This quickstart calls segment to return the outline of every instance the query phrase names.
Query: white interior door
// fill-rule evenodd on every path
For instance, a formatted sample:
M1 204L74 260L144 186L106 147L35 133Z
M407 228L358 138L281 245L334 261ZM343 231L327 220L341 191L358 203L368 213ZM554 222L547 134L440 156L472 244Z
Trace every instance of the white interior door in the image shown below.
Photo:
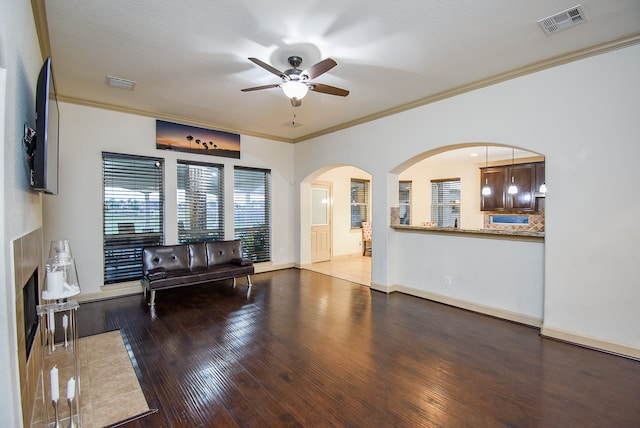
M330 185L320 184L312 184L311 195L311 263L331 260L331 189Z

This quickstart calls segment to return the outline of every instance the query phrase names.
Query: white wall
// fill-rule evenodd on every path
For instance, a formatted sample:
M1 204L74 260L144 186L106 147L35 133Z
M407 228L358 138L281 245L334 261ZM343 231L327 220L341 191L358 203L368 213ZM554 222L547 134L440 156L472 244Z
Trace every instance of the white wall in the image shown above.
M412 294L539 327L543 320L544 242L513 238L503 239L483 235L435 233L427 235L417 232L403 232L396 236L398 243L394 248L403 267L397 271L397 284L393 288ZM445 285L445 277L451 278L451 285Z
M165 159L165 203L166 244L177 243L176 186L176 160L183 159L225 164L225 204L227 223L226 238L233 239L233 167L237 165L271 169L272 173L273 222L272 233L272 265L276 267L292 265L293 259L293 233L290 226L294 215L292 202L293 180L293 145L241 135L241 159L235 159L155 149L155 119L146 117L60 102L60 183L58 196L45 197L44 244L56 239L68 239L75 257L82 294L79 299L94 299L123 293L123 286L131 286L128 292L139 291L139 282L103 286L102 204L102 151L161 157Z
M524 271L544 272L544 281L534 286L544 291L543 333L640 357L640 312L637 307L640 291L635 271L640 230L635 224L640 215L640 199L633 196L638 177L637 160L640 154L640 120L640 86L636 83L640 71L640 46L636 45L498 84L298 144L295 148L296 182L326 165L351 164L372 174L374 231L387 230L386 234L376 233L372 282L383 287L393 287L401 281L419 285L418 275L407 277L412 268L411 262L397 255L403 251L418 254L435 241L434 235L424 234L416 240L389 228L389 208L397 202L397 175L403 162L440 147L479 141L523 148L546 156L546 182L549 187L546 199L546 237L544 247L544 263L537 265L512 259ZM476 286L481 289L492 287L489 280L480 278ZM507 307L517 311L519 302L513 297ZM300 258L305 259L305 247L300 244ZM517 288L518 280L513 277L512 284ZM389 150L389 141L394 141L393 150Z
M0 285L0 377L0 426L15 427L22 426L20 391L18 373L18 355L16 339L15 286L12 245L12 241L42 227L42 204L40 195L30 190L28 169L22 144L24 123L35 129L35 91L38 72L43 63L36 35L30 2L18 0L0 0L0 66L5 84L0 86L0 115L2 122L0 126L0 220L2 227L0 231L0 270L2 277Z

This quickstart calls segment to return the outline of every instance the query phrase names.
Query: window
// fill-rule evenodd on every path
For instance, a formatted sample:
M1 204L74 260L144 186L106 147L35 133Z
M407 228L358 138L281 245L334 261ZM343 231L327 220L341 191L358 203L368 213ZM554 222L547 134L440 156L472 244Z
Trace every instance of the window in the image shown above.
M370 189L369 191L370 184L369 180L351 179L351 228L361 228L364 221L370 221L369 208L369 197Z
M399 181L399 204L400 220L400 224L405 225L411 225L411 191L412 181Z
M434 180L431 181L431 192L432 196L431 205L431 221L436 222L437 227L460 227L460 196L461 182L459 178L454 179Z
M164 216L164 186L163 179L164 159L103 152L103 214L104 264L104 283L109 284L139 279L142 277L142 247L163 244Z
M177 208L178 230L178 242L182 243L224 240L224 165L198 163L179 160L177 164Z
M234 172L234 237L242 241L243 257L259 262L271 261L271 244L270 240L271 222L271 174L270 170L241 167L235 167Z

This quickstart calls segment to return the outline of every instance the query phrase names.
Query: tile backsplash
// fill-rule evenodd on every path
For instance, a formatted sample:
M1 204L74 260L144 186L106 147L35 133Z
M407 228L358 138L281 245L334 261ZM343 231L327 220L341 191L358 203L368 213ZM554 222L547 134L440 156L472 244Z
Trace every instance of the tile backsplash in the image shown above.
M496 215L504 216L504 212L484 212L484 228L491 230L519 231L536 232L544 232L545 228L545 220L544 212L533 213L529 214L517 214L520 216L526 215L528 218L528 224L512 223L491 223L491 216Z

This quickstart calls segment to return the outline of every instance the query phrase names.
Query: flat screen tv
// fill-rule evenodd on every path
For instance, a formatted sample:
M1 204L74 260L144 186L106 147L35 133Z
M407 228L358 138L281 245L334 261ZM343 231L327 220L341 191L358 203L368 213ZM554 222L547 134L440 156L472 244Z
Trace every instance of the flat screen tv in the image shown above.
M51 58L49 56L45 61L39 74L36 91L36 126L35 143L32 150L31 163L31 186L35 190L54 195L58 194L59 134L59 112L51 62Z

